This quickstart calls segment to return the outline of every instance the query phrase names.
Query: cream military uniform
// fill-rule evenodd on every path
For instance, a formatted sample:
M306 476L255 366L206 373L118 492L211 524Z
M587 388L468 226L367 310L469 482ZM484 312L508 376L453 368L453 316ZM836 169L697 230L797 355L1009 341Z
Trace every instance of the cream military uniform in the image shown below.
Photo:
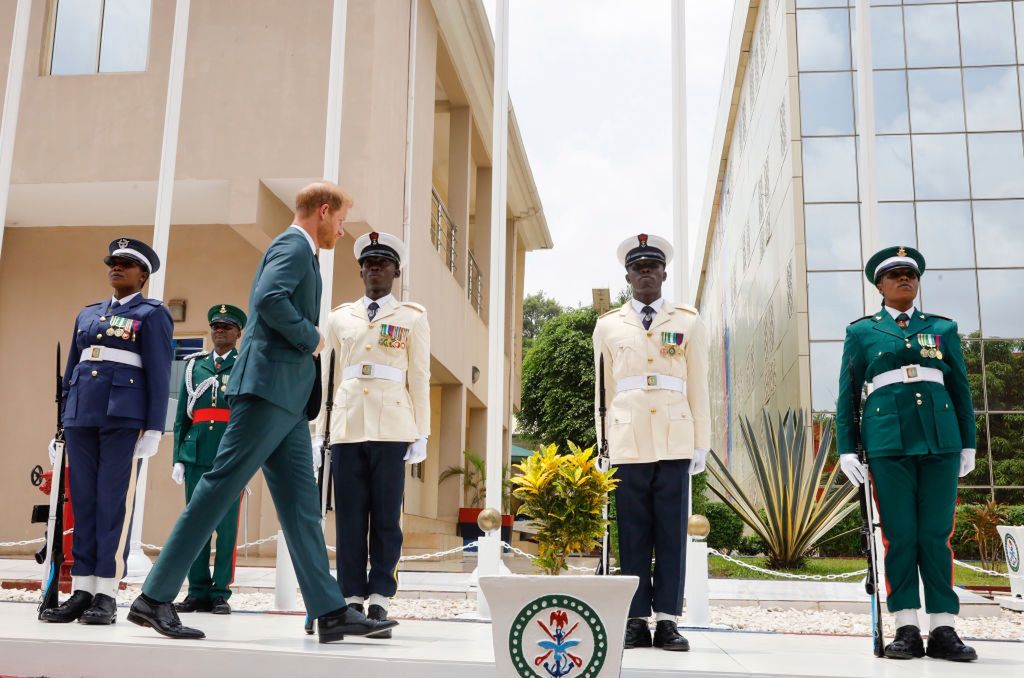
M371 322L363 300L340 305L332 311L328 319L322 356L323 382L326 388L331 351L335 354L334 401L330 431L332 444L371 441L414 441L430 434L429 384L430 380L430 332L425 308L413 302L398 302L388 294ZM326 411L323 407L315 425L316 436L323 437L326 426Z
M663 460L693 458L694 448L710 448L710 414L707 375L707 331L695 308L662 300L649 330L644 329L640 316L630 302L603 315L598 321L594 332L595 366L598 370L600 354L604 356L609 454L613 464L645 463Z

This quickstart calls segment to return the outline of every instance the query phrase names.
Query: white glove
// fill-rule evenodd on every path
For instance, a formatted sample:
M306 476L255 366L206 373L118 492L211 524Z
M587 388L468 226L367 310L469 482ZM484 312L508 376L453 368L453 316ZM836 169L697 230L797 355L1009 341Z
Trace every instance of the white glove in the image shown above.
M973 471L975 467L975 460L976 450L968 448L962 450L960 458L959 477L964 477Z
M840 465L843 472L852 484L859 486L865 482L867 475L866 465L862 464L858 459L857 454L850 453L839 454Z
M174 463L172 470L171 477L174 482L179 485L183 485L185 470L183 463Z
M707 450L702 448L695 448L693 456L690 463L689 472L691 476L697 475L705 471L706 465Z
M137 442L134 451L134 457L137 459L145 459L155 455L158 451L159 443L163 432L156 430L147 430L142 435Z
M48 454L51 466L57 463L57 457L56 440L52 438L48 446Z
M419 463L425 460L427 456L427 437L421 437L409 445L403 460L410 464L414 464Z
M312 437L312 458L314 471L318 471L322 463L321 451L324 440L323 436L316 435Z

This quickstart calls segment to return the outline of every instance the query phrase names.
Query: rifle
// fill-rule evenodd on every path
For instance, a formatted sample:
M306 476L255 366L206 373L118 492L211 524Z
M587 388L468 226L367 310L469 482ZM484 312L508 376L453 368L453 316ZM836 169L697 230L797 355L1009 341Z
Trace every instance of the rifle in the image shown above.
M597 467L602 471L607 471L610 467L610 461L606 431L606 395L605 380L604 357L602 352L599 357L599 404L598 411L600 422L600 441ZM596 574L601 575L610 575L609 531L610 525L607 524L608 516L608 502L606 502L602 510L602 518L606 523L603 532L600 562L597 567Z
M320 494L322 520L326 520L327 512L333 510L331 495L332 485L332 478L331 467L332 453L330 449L330 438L331 418L334 402L334 387L335 355L332 350L329 360L329 368L325 409L326 425L321 450L321 463L318 473L318 487Z
M46 546L43 575L41 586L42 595L37 611L41 620L44 611L58 606L60 572L64 562L63 535L64 527L63 514L66 501L66 479L65 468L66 458L62 417L62 391L63 383L61 371L61 346L58 342L56 353L56 395L55 399L57 412L55 441L56 457L53 467L47 519Z
M865 582L865 589L871 599L872 632L873 652L876 657L884 657L883 624L878 576L876 543L874 533L879 524L875 515L870 485L871 481L870 474L866 474L865 482L860 486L859 499L862 522L860 529L862 550L867 559L867 576ZM849 366L853 405L853 433L855 449L858 460L861 464L867 465L867 458L861 437L861 388L855 388L854 368L852 362Z

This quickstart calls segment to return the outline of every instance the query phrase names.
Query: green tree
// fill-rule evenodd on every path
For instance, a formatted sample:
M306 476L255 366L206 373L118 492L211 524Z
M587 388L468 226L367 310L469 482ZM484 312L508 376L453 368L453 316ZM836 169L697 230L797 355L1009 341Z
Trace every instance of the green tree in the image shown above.
M536 442L563 445L570 440L578 442L584 448L594 445L596 441L594 426L594 378L592 336L596 321L596 312L590 307L566 311L545 323L525 357L522 372L522 394L521 409L517 416L522 434Z
M546 296L542 290L524 297L523 306L523 354L526 355L545 324L552 319L563 313L564 309L555 299Z

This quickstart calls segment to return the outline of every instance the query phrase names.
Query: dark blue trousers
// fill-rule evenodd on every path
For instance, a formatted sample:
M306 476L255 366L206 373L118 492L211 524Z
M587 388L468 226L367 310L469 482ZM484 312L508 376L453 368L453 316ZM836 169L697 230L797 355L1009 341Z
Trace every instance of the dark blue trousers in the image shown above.
M72 575L121 579L125 574L130 543L131 523L134 505L136 483L140 462L133 458L134 449L141 431L137 428L66 427L65 436L69 459L69 480L74 520Z
M615 491L621 574L639 576L639 585L630 605L629 617L647 618L651 611L679 615L682 610L685 575L687 515L690 479L689 474L690 460L669 460L650 463L616 465L616 477L620 482ZM652 570L652 556L656 561Z
M346 597L376 594L390 598L397 592L397 571L403 539L400 522L404 492L405 470L404 456L409 446L408 442L367 441L332 445L332 470L334 483L338 582ZM366 567L368 555L370 562L369 574Z

